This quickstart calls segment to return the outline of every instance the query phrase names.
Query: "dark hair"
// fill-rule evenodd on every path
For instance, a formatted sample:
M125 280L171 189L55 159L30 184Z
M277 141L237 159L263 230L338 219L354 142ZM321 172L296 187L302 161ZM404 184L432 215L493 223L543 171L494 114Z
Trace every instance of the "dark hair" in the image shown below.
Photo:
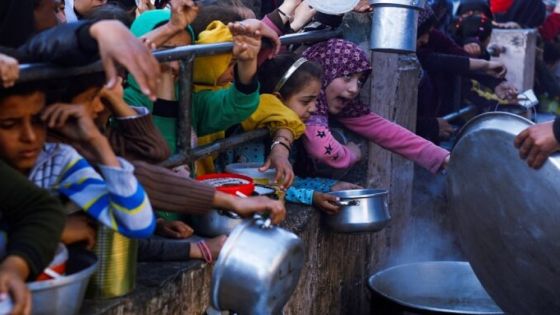
M218 5L211 5L207 6L202 6L199 11L198 15L191 25L196 35L205 30L208 25L213 21L218 20L222 22L226 25L231 22L241 21L243 19L238 12L234 7L229 7Z
M18 83L14 86L10 88L4 88L0 87L0 103L4 101L7 98L15 95L26 96L38 91L41 92L45 92L46 87L45 86L45 82L41 81L35 81L31 82Z
M135 13L134 10L128 11L119 5L115 4L107 4L94 8L90 13L85 16L88 20L96 21L107 20L117 20L119 21L129 28L133 22Z
M106 79L103 72L78 76L65 79L57 80L50 82L47 91L47 105L56 102L60 102L71 103L73 98L92 87L103 87Z
M298 56L294 54L282 54L273 59L268 60L261 65L258 70L258 78L261 85L260 92L263 93L273 93L276 86L281 79L293 64L298 60ZM288 98L302 89L306 84L308 82L315 79L321 81L323 75L323 71L320 65L314 62L308 61L300 66L290 77L278 92L285 98Z
M450 33L454 35L462 44L464 40L471 38L477 38L481 42L483 42L491 36L493 29L492 20L485 15L481 13L476 13L471 11L457 18L452 24L450 29Z

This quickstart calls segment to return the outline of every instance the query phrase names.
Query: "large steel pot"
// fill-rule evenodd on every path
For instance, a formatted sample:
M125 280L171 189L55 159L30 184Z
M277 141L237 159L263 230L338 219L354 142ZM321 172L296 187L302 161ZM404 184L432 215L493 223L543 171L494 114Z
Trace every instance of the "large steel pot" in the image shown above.
M297 285L304 262L304 249L302 241L294 234L278 227L270 227L263 219L252 219L236 227L227 240L220 253L214 268L212 277L211 300L213 307L219 310L230 310L242 315L251 314L281 314L283 308Z
M88 282L97 266L97 259L95 255L88 251L74 247L69 247L69 259L66 266L66 275L56 279L29 283L28 287L32 294L32 314L36 315L67 314L78 314L80 308L85 294Z
M374 293L374 304L372 308L376 314L457 314L475 314L479 315L504 314L487 293L477 278L468 262L448 261L433 261L407 264L395 266L382 271L370 277L368 283L369 287ZM391 304L383 303L378 297L390 300Z
M327 226L333 230L339 232L349 233L360 232L375 232L384 228L389 222L391 218L388 208L388 193L386 190L374 189L361 189L357 190L348 190L333 192L329 193L340 198L341 209L339 213L332 215L324 214L324 220Z
M232 212L212 209L205 214L199 215L194 215L190 217L189 222L197 234L208 237L213 237L221 235L229 235L237 225L238 225L245 221L238 215Z
M371 50L401 53L412 53L416 51L418 11L423 9L425 0L371 0L368 2L373 6L372 23L372 29L370 43Z

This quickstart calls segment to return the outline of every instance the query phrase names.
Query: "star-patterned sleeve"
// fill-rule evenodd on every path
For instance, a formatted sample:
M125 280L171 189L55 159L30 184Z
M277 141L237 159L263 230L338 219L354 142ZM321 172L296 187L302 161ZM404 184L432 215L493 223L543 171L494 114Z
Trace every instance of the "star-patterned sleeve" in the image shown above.
M306 178L296 177L291 187L287 191L285 197L287 201L295 203L299 203L308 205L312 205L313 199L313 191L325 192L329 192L331 188L336 182L336 180L329 179L325 178Z
M335 168L348 168L354 165L360 159L349 149L340 143L334 138L329 129L328 126L320 125L307 125L303 139L303 143L306 150L310 157L319 161L320 162Z

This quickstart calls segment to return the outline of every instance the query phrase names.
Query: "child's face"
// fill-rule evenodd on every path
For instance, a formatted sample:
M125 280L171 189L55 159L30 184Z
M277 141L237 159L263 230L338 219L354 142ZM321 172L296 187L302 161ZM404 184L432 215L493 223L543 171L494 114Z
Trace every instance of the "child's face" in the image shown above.
M358 96L361 87L365 78L365 73L354 73L350 75L336 78L326 87L325 93L328 105L329 114L337 114L341 112L350 100L351 100Z
M289 108L293 110L300 117L302 121L306 121L316 110L316 101L319 95L321 87L321 82L318 80L312 80L305 85L301 90L293 94L288 98L284 100L284 104Z
M88 113L92 119L96 119L99 115L105 108L101 100L100 94L101 88L95 86L87 89L73 98L71 103L79 104L83 104L87 109Z
M45 142L46 138L46 128L42 121L40 116L45 104L45 98L43 93L38 91L28 95L15 95L7 97L0 104L0 156L4 161L17 170L25 174L28 173L35 164Z

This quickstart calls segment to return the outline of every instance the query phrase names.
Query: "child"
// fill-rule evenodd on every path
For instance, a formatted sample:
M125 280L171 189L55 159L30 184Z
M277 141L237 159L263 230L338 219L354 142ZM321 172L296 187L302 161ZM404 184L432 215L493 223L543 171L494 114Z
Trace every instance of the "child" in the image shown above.
M358 97L360 89L371 71L371 67L364 52L356 44L340 39L332 39L328 41L317 44L307 49L303 56L322 65L325 75L322 82L322 89L317 104L317 110L306 123L306 128L303 143L308 154L313 158L334 168L348 168L354 165L361 157L361 152L358 146L352 143L341 145L332 135L329 129L329 119L335 119L348 129L381 146L414 161L434 173L441 169L449 158L449 152L416 135L408 130L385 119L380 116L370 112L369 107L359 101Z
M321 89L322 70L318 64L308 61L304 58L297 58L291 54L284 54L264 63L259 70L259 80L262 85L259 107L249 118L241 123L241 128L245 131L253 130L259 128L267 128L271 131L272 141L269 158L282 158L289 164L288 157L292 150L292 142L303 135L305 128L304 122L311 117L316 110L315 104ZM324 193L341 186L354 188L358 186L347 183L338 183L334 180L313 178L296 178L295 183L286 191L286 201L313 204L328 212L336 211L337 207L328 201L336 201ZM267 151L262 143L251 143L242 146L234 151L228 153L228 162L264 162Z
M63 105L55 105L45 108L45 95L41 90L24 90L6 91L0 97L0 158L27 177L37 185L50 190L67 199L98 221L128 237L143 238L152 234L155 227L155 220L150 203L142 187L133 175L133 167L123 159L117 158L111 148L108 141L95 126L91 118L82 112L65 112ZM88 149L91 154L97 158L100 174L79 154L70 145L46 143L47 127ZM74 217L69 220L63 235L63 242L68 243L85 240L91 241L93 231L84 224L75 224ZM71 99L75 103L87 103L98 93L94 88L90 88Z
M12 169L4 163L0 161L0 212L3 222L10 228L6 239L2 239L2 261L0 265L0 302L10 294L13 302L12 314L30 314L31 305L31 296L24 283L27 279L34 280L52 260L60 238L60 234L64 225L64 218L62 207L59 202L45 191L40 189L16 171Z

